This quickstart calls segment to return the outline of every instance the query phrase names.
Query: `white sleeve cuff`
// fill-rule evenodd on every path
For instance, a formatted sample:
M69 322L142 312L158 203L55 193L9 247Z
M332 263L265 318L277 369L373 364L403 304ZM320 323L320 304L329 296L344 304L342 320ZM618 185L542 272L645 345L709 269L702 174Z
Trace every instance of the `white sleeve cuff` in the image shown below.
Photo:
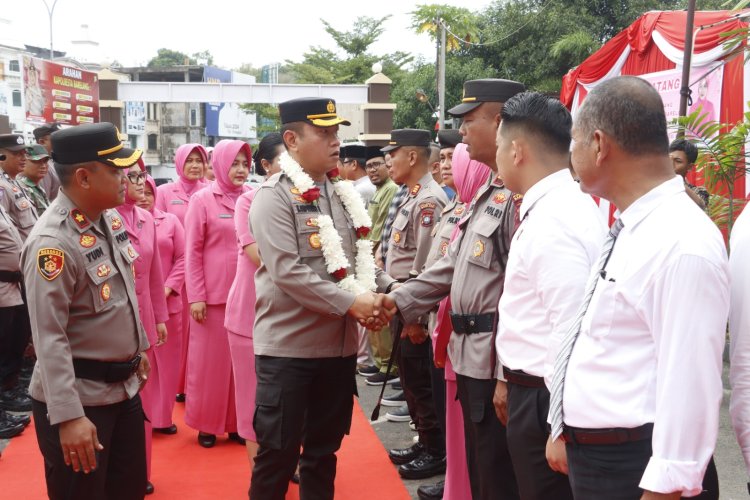
M665 493L681 492L681 496L686 497L696 496L702 492L702 485L704 470L700 468L697 461L679 461L662 459L652 456L643 475L639 486L644 490L660 493Z

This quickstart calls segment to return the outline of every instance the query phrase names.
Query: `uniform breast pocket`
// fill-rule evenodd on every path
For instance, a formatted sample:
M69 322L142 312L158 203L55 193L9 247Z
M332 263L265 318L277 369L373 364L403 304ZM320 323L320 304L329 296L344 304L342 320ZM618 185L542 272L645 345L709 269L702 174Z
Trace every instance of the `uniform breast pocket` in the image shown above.
M110 260L106 259L87 268L87 272L89 280L89 288L92 294L94 308L97 313L110 307L118 301L113 300L113 294L118 295L122 295L123 290L118 293L114 288L116 282L121 282L121 280L113 280L112 278L118 274L117 270Z
M317 218L320 214L301 214L297 216L298 241L299 255L304 258L313 258L322 256L321 243L319 229L317 226Z
M586 316L584 316L581 327L583 333L587 333L594 338L605 338L611 331L616 310L621 299L619 299L618 282L606 279L599 276L594 294L588 307Z
M492 259L494 254L495 234L500 224L500 220L486 216L480 218L475 225L471 228L470 239L465 239L463 243L471 245L469 252L469 262L475 265L488 269L492 264Z
M25 228L33 226L35 222L36 218L34 214L34 209L28 199L24 197L20 197L15 200L15 204L17 209L18 217L18 221L21 228Z
M391 245L402 248L406 247L409 216L399 213L394 221L391 234Z

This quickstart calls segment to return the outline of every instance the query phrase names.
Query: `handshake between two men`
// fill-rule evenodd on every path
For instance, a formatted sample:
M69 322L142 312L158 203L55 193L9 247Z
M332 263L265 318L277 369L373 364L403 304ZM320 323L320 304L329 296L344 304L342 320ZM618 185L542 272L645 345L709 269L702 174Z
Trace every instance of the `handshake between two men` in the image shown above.
M394 299L389 294L367 292L356 296L355 300L348 312L353 317L358 321L358 323L369 330L378 331L388 325L399 310ZM427 332L425 327L420 324L417 323L404 326L401 332L401 338L403 339L408 337L413 344L422 344L427 338ZM394 290L400 284L396 284L393 287Z

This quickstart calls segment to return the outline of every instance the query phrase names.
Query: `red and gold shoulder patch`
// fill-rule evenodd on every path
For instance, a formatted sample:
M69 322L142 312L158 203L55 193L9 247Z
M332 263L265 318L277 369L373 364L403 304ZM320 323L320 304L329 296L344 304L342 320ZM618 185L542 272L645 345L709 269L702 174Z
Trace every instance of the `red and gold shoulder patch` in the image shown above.
M309 244L312 249L319 249L321 248L321 244L320 237L319 233L311 233L308 238Z
M44 279L51 281L58 277L61 273L64 267L65 255L62 250L54 248L43 248L38 251L37 263L38 271Z
M111 298L111 288L109 283L104 283L101 287L100 291L100 295L103 301L106 302Z
M86 234L82 234L80 237L80 245L85 248L90 248L94 246L96 242L96 238L94 235Z
M493 198L494 203L500 204L505 202L507 198L505 194L503 193L497 193Z
M117 230L121 228L122 226L122 221L119 217L115 216L113 216L111 222L111 229L113 230Z
M420 210L425 209L435 209L437 205L433 202L424 202L419 204L419 208Z
M434 212L431 210L424 210L421 214L421 225L424 227L431 227L434 221Z
M75 223L79 228L83 229L89 226L89 222L86 216L78 209L76 208L70 211L71 216Z
M412 188L410 192L411 195L414 196L420 191L421 187L421 185L419 184L415 184Z

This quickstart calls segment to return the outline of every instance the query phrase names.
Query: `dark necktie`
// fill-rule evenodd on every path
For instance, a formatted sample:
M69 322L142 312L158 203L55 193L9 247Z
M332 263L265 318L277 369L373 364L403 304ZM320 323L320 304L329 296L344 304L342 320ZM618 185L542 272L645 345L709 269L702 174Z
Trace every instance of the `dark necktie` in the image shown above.
M603 273L612 251L617 237L623 226L621 220L617 219L611 228L602 248L602 252L596 268L598 272L592 275L587 285L585 297L577 313L575 320L568 330L558 352L555 362L550 398L550 413L551 437L553 441L563 433L563 393L565 376L574 345L580 333L583 318L586 313L600 277Z

